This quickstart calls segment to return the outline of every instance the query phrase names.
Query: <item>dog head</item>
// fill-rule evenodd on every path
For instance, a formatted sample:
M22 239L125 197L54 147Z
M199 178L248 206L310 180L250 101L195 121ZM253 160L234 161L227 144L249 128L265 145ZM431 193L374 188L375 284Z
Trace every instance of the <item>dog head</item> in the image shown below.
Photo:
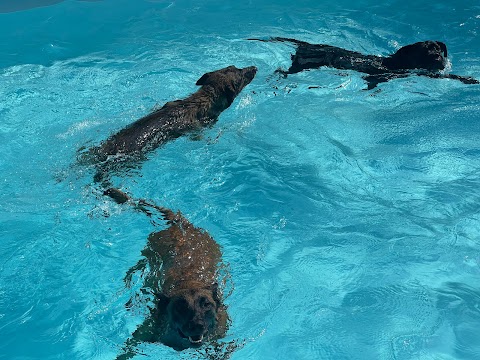
M395 53L388 58L390 60L388 65L392 70L405 69L423 69L433 71L443 70L446 64L447 50L446 46L443 42L437 41L424 41L408 45L401 48Z
M228 66L228 67L204 74L196 83L196 85L209 86L213 87L219 93L225 94L228 106L232 103L236 96L241 92L243 88L251 82L255 76L257 70L256 66L252 66L241 69L237 68L234 66Z
M217 285L214 285L212 289L185 289L177 291L169 298L164 297L163 301L170 327L183 339L188 341L190 346L199 346L209 334L213 334L217 324L218 316L218 311L221 305L217 290Z

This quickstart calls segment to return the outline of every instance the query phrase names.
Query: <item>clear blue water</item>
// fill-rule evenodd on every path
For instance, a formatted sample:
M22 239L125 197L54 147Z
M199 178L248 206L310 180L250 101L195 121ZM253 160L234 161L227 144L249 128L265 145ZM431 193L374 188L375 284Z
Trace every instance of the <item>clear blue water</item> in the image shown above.
M257 65L260 72L200 142L181 138L156 151L138 172L114 179L116 185L135 195L181 211L195 224L204 228L221 244L225 261L229 263L234 290L226 300L233 323L226 339L241 344L230 359L348 359L443 360L480 359L480 124L479 86L450 81L411 77L380 85L381 92L361 91L366 86L358 73L325 69L301 73L282 80L270 77L275 69L288 66L292 47L286 44L243 41L249 37L285 36L334 45L368 53L385 55L406 44L431 38L447 42L452 73L480 78L480 7L477 1L345 1L169 1L113 0L109 1L44 1L52 5L9 13L9 0L0 2L0 138L0 359L113 359L127 337L143 319L145 308L141 303L129 312L123 305L138 288L125 289L122 279L129 267L136 263L149 233L160 229L143 216L97 195L92 185L93 170L74 166L76 150L82 146L95 144L164 102L184 97L196 90L195 82L203 73L232 64L239 66ZM158 344L140 348L151 359L203 359L202 350L179 352Z

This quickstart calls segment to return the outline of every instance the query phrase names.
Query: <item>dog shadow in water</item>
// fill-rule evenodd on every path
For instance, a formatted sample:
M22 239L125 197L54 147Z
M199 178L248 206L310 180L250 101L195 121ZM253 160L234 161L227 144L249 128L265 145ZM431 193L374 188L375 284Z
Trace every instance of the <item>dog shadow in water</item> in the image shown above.
M224 301L222 290L229 276L225 265L222 260L222 255L219 244L203 229L194 226L179 212L175 213L169 209L157 206L142 200L134 200L120 190L111 188L104 193L118 203L131 205L150 216L157 213L167 222L168 228L149 234L146 247L141 252L142 258L129 269L124 280L128 288L134 273L140 270L143 274L142 292L153 294L153 304L146 319L137 328L125 343L116 360L125 360L134 357L137 353L136 347L142 343L161 343L179 351L191 348L202 348L205 357L212 359L227 359L232 352L239 347L236 342L222 343L216 341L226 336L230 321Z

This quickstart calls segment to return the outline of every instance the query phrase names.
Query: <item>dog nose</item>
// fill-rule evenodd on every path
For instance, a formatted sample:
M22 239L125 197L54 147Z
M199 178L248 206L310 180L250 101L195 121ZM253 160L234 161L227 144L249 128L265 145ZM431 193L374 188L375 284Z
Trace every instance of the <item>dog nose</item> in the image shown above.
M251 66L243 69L243 73L244 77L251 81L255 76L257 72L257 68L255 66Z
M192 337L194 336L198 336L202 335L205 331L206 326L202 323L195 322L191 322L188 326L188 332Z

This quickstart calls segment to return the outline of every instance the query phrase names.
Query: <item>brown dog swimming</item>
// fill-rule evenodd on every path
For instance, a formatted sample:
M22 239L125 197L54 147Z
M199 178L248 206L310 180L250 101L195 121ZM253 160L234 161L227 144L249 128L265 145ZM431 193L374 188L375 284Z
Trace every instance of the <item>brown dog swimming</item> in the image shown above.
M200 346L204 343L224 337L228 327L229 320L218 284L222 267L222 255L219 246L205 230L195 227L179 212L175 213L168 209L156 206L143 201L134 202L126 194L116 189L109 189L104 193L119 203L129 202L142 211L151 214L150 208L160 212L169 225L169 228L150 234L147 245L142 252L144 258L128 271L125 280L128 285L134 272L149 267L149 271L144 280L143 289L154 294L155 308L150 310L150 315L135 331L125 345L117 360L124 360L135 356L135 346L142 342L160 342L177 350Z
M288 70L276 70L285 76L309 69L319 68L323 66L346 70L355 70L370 75L363 78L368 82L368 89L373 89L378 84L396 78L406 77L412 74L434 78L446 78L458 80L466 84L478 84L479 81L471 77L465 77L452 74L443 74L439 72L446 67L447 47L442 41L424 41L404 46L393 54L386 56L367 55L337 47L323 44L314 44L294 39L278 37L265 40L257 39L248 39L266 42L274 41L294 43L297 47L296 52L291 56L292 64Z
M234 66L230 66L225 68L204 74L195 84L202 86L199 90L185 99L168 102L161 108L138 120L118 132L99 145L80 155L79 159L80 163L92 163L96 165L97 171L95 178L96 182L107 181L109 172L129 167L143 160L147 153L155 149L168 141L213 125L217 120L222 111L228 108L242 89L252 81L257 70L254 66L239 69Z

